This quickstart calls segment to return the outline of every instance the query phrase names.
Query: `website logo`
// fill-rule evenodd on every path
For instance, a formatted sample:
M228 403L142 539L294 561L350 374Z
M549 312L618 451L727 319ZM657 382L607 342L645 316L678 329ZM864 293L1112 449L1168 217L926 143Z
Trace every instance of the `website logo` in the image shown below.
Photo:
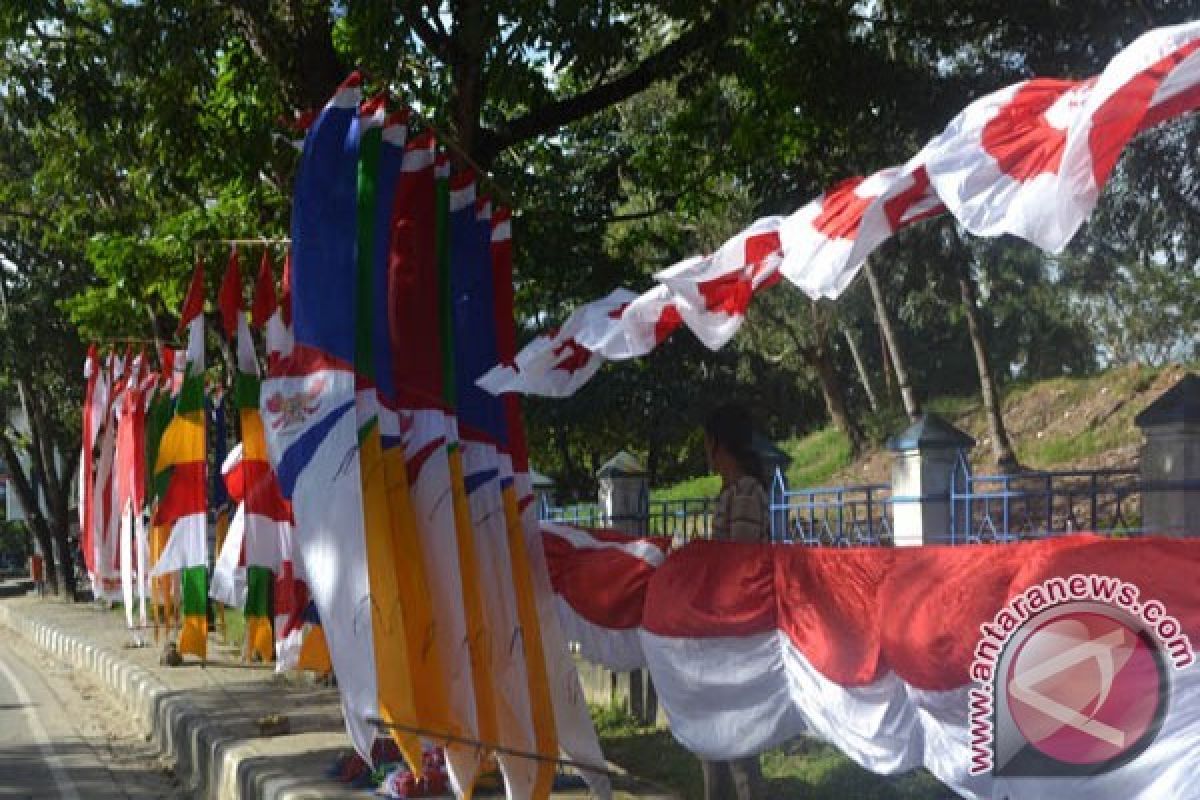
M1156 600L1141 602L1138 587L1110 576L1077 575L1046 580L1012 599L989 623L983 624L971 671L976 685L970 690L971 773L1004 776L1078 776L1104 773L1134 759L1154 741L1165 715L1170 693L1170 666L1180 670L1194 661L1191 644L1178 621Z

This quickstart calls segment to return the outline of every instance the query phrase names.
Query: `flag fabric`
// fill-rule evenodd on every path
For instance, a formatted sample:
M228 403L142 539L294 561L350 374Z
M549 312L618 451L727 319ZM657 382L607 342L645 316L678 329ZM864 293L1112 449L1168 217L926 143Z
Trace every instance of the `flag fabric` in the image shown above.
M604 759L579 680L578 672L559 625L534 502L524 422L518 397L510 392L500 399L507 438L507 453L514 481L506 489L505 506L518 600L524 590L528 607L521 613L523 630L536 632L540 642L527 641L527 661L536 667L536 653L540 651L542 661L538 667L529 669L531 693L537 693L539 681L545 683L546 697L541 701L547 705L553 720L539 720L536 696L534 706L535 733L540 732L539 751L556 746L576 763L604 766ZM512 251L512 221L509 209L499 207L492 216L491 241L494 332L496 355L502 360L512 360L516 353ZM582 772L595 796L606 799L612 792L607 776L602 772ZM552 731L554 742L545 741L546 730Z
M1101 74L1082 81L1036 78L1001 89L973 102L906 164L841 181L779 223L780 273L812 297L835 299L849 286L870 253L902 228L949 211L969 231L979 236L1018 235L1048 251L1060 253L1091 211L1123 148L1135 134L1200 107L1200 21L1148 31L1117 54ZM664 341L683 322L713 349L724 345L740 325L750 296L776 282L774 263L748 284L722 271L712 257L694 256L657 275L661 282L630 304L619 321L558 341L549 335L535 338L511 362L494 365L481 384L493 392L512 391L565 398L586 384L605 361L644 356Z
M479 327L485 307L491 310L491 299L482 285L486 277L490 283L490 233L481 229L476 203L475 178L469 170L450 177L449 196L451 317L453 321L454 372L464 481L479 564L487 567L479 571L489 665L495 689L496 743L521 753L537 752L525 651L509 644L519 640L521 628L514 588L502 489L499 443L502 420L497 402L474 384L490 364L488 346L494 351L494 335L482 335L489 329ZM497 755L509 798L549 796L542 789L538 761L501 752Z
M262 413L269 449L284 497L291 501L298 529L296 541L339 686L348 731L358 753L370 761L375 734L372 717L393 723L413 720L412 690L396 680L395 649L404 645L402 630L392 623L399 610L394 576L387 573L391 562L377 559L373 570L367 553L379 543L377 537L368 542L360 461L355 387L357 268L356 261L360 80L357 74L345 82L317 118L307 136L295 187L292 226L292 313L294 348L262 391ZM420 749L415 737L395 731L394 736L412 765L420 769Z
M374 292L377 268L374 253L379 194L391 199L395 177L389 161L388 175L381 175L382 129L385 121L384 98L378 97L363 105L358 177L357 218L357 267L355 365L357 380L356 405L368 557L373 600L386 610L388 642L376 641L382 693L408 694L402 701L407 707L406 714L390 721L416 729L442 729L446 726L442 678L434 649L428 646L432 630L427 587L407 489L402 449L393 448L393 457L384 460L381 427L398 428L390 411L381 406L374 349L382 344L374 341L376 330L373 315L378 299ZM418 776L423 766L420 742L411 731L396 731L401 747L411 747L406 756ZM390 670L385 680L382 670Z
M506 542L511 569L508 579L511 583L525 666L530 714L535 750L546 759L538 763L532 797L549 797L553 782L555 767L552 761L559 754L559 743L540 620L522 518L519 510L508 411L501 400L489 397L473 385L472 390L490 406L489 414L493 420L491 434L496 437L501 498ZM496 219L490 200L481 196L476 203L476 227L483 242L485 257L475 289L477 365L473 384L484 369L499 358L499 338L495 279L498 270L507 273L511 286L511 220L506 210Z
M267 662L273 658L275 650L271 616L271 602L276 576L283 568L283 549L291 534L291 508L282 496L267 454L264 430L260 413L261 378L250 327L243 309L242 285L237 253L233 250L219 296L223 325L226 336L235 336L238 372L235 377L233 397L239 418L242 441L222 466L225 490L237 507L226 538L226 548L232 550L218 563L241 570L242 581L222 581L234 591L225 593L233 598L232 605L243 609L246 625L246 655ZM274 304L274 292L269 261L264 253L253 304L258 319L265 315L267 299L260 299L258 294L269 292L269 302ZM267 287L262 286L265 269Z
M1200 82L1197 51L1200 47L1200 21L1147 31L1116 55L1101 74L1083 82L1036 78L1001 89L969 104L928 147L928 176L939 196L966 229L979 236L1017 235L1054 254L1063 249L1097 203L1098 196L1126 144L1146 124L1148 113L1156 119L1168 108L1179 114L1178 99ZM1173 76L1177 79L1158 98L1158 111L1151 112L1159 91Z
M103 427L99 438L92 510L93 518L93 548L96 574L93 580L93 590L96 597L111 602L121 601L118 536L119 525L115 489L114 470L117 436L117 421L113 411L114 397L122 390L121 371L121 358L110 353L98 382L97 393L101 396Z
M678 295L667 286L660 284L634 298L615 315L616 323L584 327L576 337L580 345L590 351L612 360L622 360L644 356L668 339L683 324ZM693 263L692 259L688 259L675 267Z
M599 341L614 334L612 329L620 324L621 314L638 296L627 289L616 289L605 297L576 309L562 326L546 334L539 335L518 354L513 354L481 376L477 385L493 394L509 392L529 393L555 397L569 396L590 379L606 360L582 345L579 340Z
M1192 540L1149 537L1127 541L1079 534L1004 546L828 549L702 541L690 544L660 561L653 544L550 525L544 527L547 554L566 625L589 649L586 656L619 670L639 666L635 648L612 647L617 633L636 630L648 669L675 738L702 758L724 760L756 754L802 734L823 738L868 770L891 775L923 766L962 797L977 798L1064 796L1142 799L1189 796L1194 778L1194 755L1200 742L1200 672L1190 645L1200 633L1200 603L1188 576L1200 563L1200 546ZM1133 675L1139 680L1161 676L1168 684L1138 694L1138 703L1165 702L1157 734L1144 750L1110 769L1085 776L971 774L980 748L989 748L971 711L979 685L993 679L980 665L996 630L1015 631L1023 598L1035 607L1037 591L1061 601L1049 586L1070 584L1073 597L1086 595L1100 604L1118 602L1118 585L1134 602L1129 609L1155 607L1171 618L1160 637L1169 678L1152 666ZM1030 736L1064 735L1061 709L1051 708L1057 723ZM1104 677L1094 669L1073 674L1082 688ZM1106 700L1092 689L1079 702L1098 711ZM1130 653L1127 639L1114 664L1118 672Z
M447 700L444 723L452 735L473 740L486 739L479 720L494 718L492 695L480 640L482 613L477 584L464 585L462 561L468 558L472 575L478 573L473 548L460 549L460 541L470 537L470 529L457 530L449 456L452 428L446 403L441 318L442 301L437 249L438 215L435 139L430 131L405 140L398 130L389 137L386 128L381 175L390 175L396 169L393 197L378 207L378 227L388 238L376 244L376 325L385 324L376 339L379 385L390 412L384 436L385 457L402 456L431 604L435 648L441 664ZM470 793L481 765L481 749L452 741L446 745L447 773L452 789L460 796Z
M205 660L207 651L207 523L206 448L204 367L204 265L198 261L181 313L180 329L187 331L188 342L183 377L173 416L159 442L154 469L157 481L164 481L165 488L157 506L152 524L166 532L166 541L151 573L151 578L178 572L180 579L182 622L178 647L181 654L191 653Z
M581 656L619 672L645 668L646 662L639 635L646 592L650 579L665 560L671 545L670 538L640 538L605 530L589 530L543 521L540 525L541 543L555 599L555 608L566 638L577 645Z
M145 484L145 394L149 389L149 370L145 368L144 354L140 353L130 362L129 373L114 404L113 412L117 431L114 460L114 491L119 527L118 549L123 603L128 627L134 628L135 594L138 602L140 625L146 625L148 539L143 516Z
M717 350L724 346L740 328L751 301L756 293L778 283L781 257L780 228L783 218L775 216L761 218L727 241L710 256L688 260L656 275L656 280L668 287L676 297L675 305L685 324L710 349Z
M782 274L813 299L836 298L848 287L871 252L902 228L946 211L932 189L925 167L925 156L923 152L902 167L890 167L865 178L857 177L845 179L784 220L780 230L783 253Z
M92 344L88 349L84 365L85 389L82 418L82 439L79 466L78 489L79 493L78 504L80 544L89 578L94 582L96 571L94 546L95 534L93 527L94 505L95 469L94 453L99 432L103 425L103 415L102 398L97 391L102 370L96 346Z

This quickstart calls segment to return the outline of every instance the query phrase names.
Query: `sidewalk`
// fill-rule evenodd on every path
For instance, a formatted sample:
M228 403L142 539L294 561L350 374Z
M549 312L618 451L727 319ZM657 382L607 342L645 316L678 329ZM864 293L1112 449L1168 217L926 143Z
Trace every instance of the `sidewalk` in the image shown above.
M127 707L149 741L174 762L177 778L199 797L226 799L303 800L376 797L372 790L348 788L324 775L339 755L352 750L345 733L336 690L313 686L300 677L275 675L272 666L240 664L235 651L210 640L208 665L202 666L189 657L183 666L172 668L158 665L161 648L153 644L152 630L140 632L151 645L137 650L126 647L132 638L120 611L104 611L93 605L73 605L27 597L0 598L0 625L5 625L73 667L90 671ZM255 721L269 713L287 716L290 734L263 737ZM615 792L616 798L658 800L657 796ZM585 798L586 792L555 793L554 798Z

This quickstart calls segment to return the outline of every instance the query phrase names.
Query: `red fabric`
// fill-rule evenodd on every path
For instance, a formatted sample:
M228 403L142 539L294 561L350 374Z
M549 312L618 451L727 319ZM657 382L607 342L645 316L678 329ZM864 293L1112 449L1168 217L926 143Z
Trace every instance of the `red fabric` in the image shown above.
M1066 93L1082 86L1081 82L1039 78L1026 81L983 128L981 138L982 148L994 158L999 169L1019 181L1026 182L1043 173L1058 174L1066 141L1066 130L1052 125L1045 116L1045 112Z
M556 594L560 595L581 617L594 624L605 628L625 630L635 628L641 624L647 586L657 568L645 560L617 548L578 548L565 538L543 531L543 542L551 583ZM608 541L637 542L636 538L610 533L604 538ZM664 539L644 539L665 552L670 543Z
M238 325L237 315L240 313L242 304L242 289L238 253L234 247L230 254L225 274L218 292L218 305L221 316L222 326L228 340L232 340L237 331Z
M1200 108L1200 86L1195 86L1176 95L1150 109L1143 119L1139 127L1139 131L1147 130L1167 120Z
M862 197L854 191L864 179L857 176L843 180L826 191L821 203L821 211L813 221L813 227L830 239L844 239L851 240L857 238L859 228L865 211L875 199L874 197Z
M243 459L224 476L225 487L234 503L245 503L246 513L257 514L279 522L290 522L292 518L290 505L282 495L273 469L267 462L255 459L248 460Z
M290 327L291 323L291 251L289 249L286 255L282 272L281 280L279 304L281 312L281 318L285 325Z
M95 469L93 461L93 453L97 432L93 427L93 419L92 406L94 402L95 390L101 368L98 358L96 344L91 344L88 349L85 362L86 384L82 423L82 445L81 462L83 475L82 504L80 511L80 528L81 546L86 567L89 573L95 573L94 540L94 495Z
M517 346L512 258L512 241L510 236L494 237L491 243L494 295L494 314L496 322L497 352L500 363L511 364L515 361ZM514 472L526 474L529 470L528 446L519 396L515 393L507 393L501 397ZM499 226L511 223L511 211L504 207L497 207L492 216L493 232Z
M658 570L618 549L573 549L548 533L544 539L556 591L582 616L600 626L620 628L638 624L637 597L645 597L640 625L653 634L682 638L737 637L781 630L814 667L832 681L848 686L869 684L890 669L915 688L941 690L965 686L982 625L992 619L1011 598L1048 579L1078 574L1113 576L1140 587L1143 600L1158 599L1194 641L1200 634L1200 594L1195 589L1195 575L1200 573L1200 540L1151 537L1127 541L1087 535L1064 536L1031 543L944 547L817 549L791 546L699 541L671 554Z
M263 328L276 310L278 305L276 296L272 264L269 251L265 248L257 277L252 306L252 325L257 328Z
M388 287L390 315L389 326L392 344L394 377L401 405L410 408L437 407L444 396L443 390L439 284L436 245L435 177L433 159L420 170L403 170L395 189L388 271ZM409 155L429 150L434 146L432 132L425 132L408 142L405 149L406 161Z
M1191 42L1141 72L1107 99L1095 112L1089 134L1089 148L1092 154L1094 179L1097 186L1103 186L1116 163L1126 143L1142 128L1148 107L1160 84L1175 67L1200 47L1200 42Z
M198 316L202 315L203 311L205 293L204 284L204 264L202 258L198 258L181 311L178 333L182 334L190 322Z
M171 479L156 511L153 525L158 526L172 526L178 519L194 514L203 513L207 510L205 472L205 462L199 461L179 464L172 467Z

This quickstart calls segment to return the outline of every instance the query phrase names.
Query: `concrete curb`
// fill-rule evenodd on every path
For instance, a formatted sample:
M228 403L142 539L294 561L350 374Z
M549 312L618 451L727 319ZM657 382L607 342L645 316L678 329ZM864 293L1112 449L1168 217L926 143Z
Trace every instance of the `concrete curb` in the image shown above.
M281 745L278 740L249 738L229 733L220 721L213 719L189 700L184 692L174 690L147 669L125 662L110 650L32 619L0 603L0 623L48 653L96 677L131 710L137 722L161 754L173 760L176 775L186 789L197 796L223 800L241 798L260 800L306 800L335 797L362 797L362 793L349 793L341 786L313 786L312 780L289 774L276 758L290 745L329 746L330 735L325 733L297 734Z

